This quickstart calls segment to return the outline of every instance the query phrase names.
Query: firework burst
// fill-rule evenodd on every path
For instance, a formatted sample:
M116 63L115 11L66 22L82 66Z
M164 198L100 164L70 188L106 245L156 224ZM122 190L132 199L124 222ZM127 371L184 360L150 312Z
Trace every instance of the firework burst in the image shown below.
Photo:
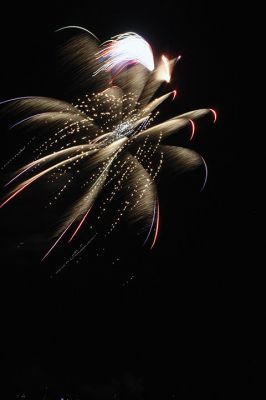
M76 193L76 198L65 212L64 217L55 231L51 243L42 259L46 259L59 244L63 238L70 242L75 241L93 213L94 223L90 222L89 240L74 253L74 257L86 248L96 236L108 237L123 221L139 224L144 246L154 248L158 235L160 218L159 203L156 187L156 179L162 169L182 173L200 167L205 170L204 187L207 177L207 167L202 157L192 150L163 144L164 139L187 126L192 129L191 140L194 136L195 126L194 120L211 112L216 120L216 112L212 109L202 109L191 111L155 125L154 120L158 113L157 108L163 102L176 96L176 91L171 91L152 100L157 90L163 82L170 82L172 71L177 58L170 60L162 54L157 61L154 57L150 45L140 36L131 32L116 36L101 45L95 35L83 28L70 26L57 30L76 29L81 33L71 38L62 49L61 57L66 66L75 70L74 79L83 90L83 94L71 104L60 100L42 97L23 97L6 100L1 103L6 115L13 114L17 115L18 120L10 126L11 130L31 128L44 134L36 142L30 162L19 169L7 182L5 186L9 191L1 202L0 208L6 206L20 196L38 181L45 179L56 184L57 192L52 200L48 200L49 206L71 191L74 181L79 189ZM24 154L22 149L16 157L9 160L8 164ZM88 87L94 87L94 92L87 92ZM112 217L106 221L105 216L108 212Z

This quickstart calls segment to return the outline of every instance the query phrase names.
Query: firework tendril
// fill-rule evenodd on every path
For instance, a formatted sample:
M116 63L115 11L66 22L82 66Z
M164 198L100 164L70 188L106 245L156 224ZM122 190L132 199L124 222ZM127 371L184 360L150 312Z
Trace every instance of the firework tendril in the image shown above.
M85 28L73 26L57 29L57 35L68 33L72 37L63 46L60 55L64 65L73 70L72 80L82 94L71 103L51 98L30 96L4 100L0 104L6 115L17 115L17 120L10 125L10 130L33 129L44 133L34 149L31 161L15 172L5 184L5 189L9 189L0 205L1 209L19 197L39 180L56 181L57 193L50 205L71 190L74 181L80 189L75 200L65 212L42 259L45 260L64 238L69 243L77 239L94 212L94 225L91 221L90 232L87 244L83 243L73 257L84 249L95 238L101 236L106 238L124 221L139 224L144 245L154 249L158 236L160 215L156 181L162 170L183 173L200 167L205 173L201 186L205 186L207 178L207 168L205 160L193 150L164 144L164 139L187 127L190 133L190 140L195 136L195 120L209 113L216 119L216 111L206 108L192 111L177 116L158 124L154 124L161 102L175 99L177 91L172 90L165 94L154 98L156 92L163 82L169 84L175 63L181 56L169 60L164 54L155 59L150 44L136 33L130 32L118 35L101 44L96 36ZM113 217L105 224L101 223L110 210ZM14 161L17 157L13 157L6 165ZM20 151L18 157L24 154Z

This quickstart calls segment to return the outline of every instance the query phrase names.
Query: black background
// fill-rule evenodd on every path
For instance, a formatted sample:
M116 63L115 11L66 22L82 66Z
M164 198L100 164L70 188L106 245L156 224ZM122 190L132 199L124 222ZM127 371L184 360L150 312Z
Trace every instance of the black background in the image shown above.
M246 24L242 9L233 10L231 4L220 2L152 2L76 2L69 5L62 2L6 5L1 17L1 99L25 95L62 96L63 88L58 85L55 71L53 42L55 29L65 25L85 26L103 40L124 31L135 31L144 36L158 52L171 55L182 54L183 58L176 68L172 86L180 88L179 98L162 112L165 118L194 108L213 107L218 111L218 124L212 125L211 120L199 124L197 136L191 146L203 155L209 166L209 178L206 188L201 194L187 190L185 197L175 181L161 186L162 223L158 242L153 252L128 256L114 266L106 259L93 264L88 260L50 279L50 265L41 266L29 252L22 259L17 255L8 258L3 246L1 265L1 360L6 388L11 398L26 392L27 398L42 399L47 386L47 398L60 398L69 393L69 398L113 398L114 394L123 399L190 398L220 399L253 397L263 376L265 301L263 277L263 259L259 261L260 238L257 234L259 214L259 198L256 186L257 170L253 169L257 163L255 146L242 146L252 141L247 126L248 115L242 112L246 97L241 90L249 85L242 68L247 57ZM5 227L2 244L17 236L8 224L4 208L0 215ZM3 131L1 151L3 158L6 152L5 143L10 143Z

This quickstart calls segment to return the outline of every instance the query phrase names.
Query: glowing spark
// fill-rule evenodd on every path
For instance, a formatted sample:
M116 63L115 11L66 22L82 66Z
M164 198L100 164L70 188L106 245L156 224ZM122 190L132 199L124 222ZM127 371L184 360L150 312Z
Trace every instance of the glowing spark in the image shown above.
M66 160L64 160L50 167L39 173L30 179L29 180L28 182L18 189L1 204L0 207L1 208L6 204L13 198L28 186L36 180L38 179L49 172L61 166L61 165L65 165L81 157L80 153L79 155L69 158ZM88 152L86 153L84 153L84 155L88 154Z
M67 227L55 242L52 246L47 252L41 260L41 262L45 260L47 257L52 251L55 247L65 234L71 226L73 224L74 220L67 226Z
M217 112L213 109L209 109L212 113L214 115L214 119L213 123L215 123L217 119Z
M174 100L177 94L177 90L173 90L172 94L173 92L173 96L172 101Z
M36 97L37 96L23 96L25 97L20 97L8 99L1 102L0 101L0 105L1 105L11 102L21 100L28 99L32 99Z
M69 240L68 243L70 243L76 235L84 222L91 209L90 207L89 209L85 214L79 224Z
M113 132L109 132L111 133L107 133L95 138L95 139L91 141L91 145L93 145L99 142L99 141L103 141L102 140L112 136L113 134Z
M151 249L153 248L157 240L159 228L160 215L159 208L159 201L157 198L157 214L156 225L154 239L152 244L150 248Z
M56 270L55 274L59 274L67 265L68 264L76 258L82 252L87 248L90 243L94 240L97 235L97 233L83 246L82 247L79 251L75 250L73 254L60 268Z
M95 235L90 239L89 240L75 255L76 258L82 251L84 251L87 246L94 240L97 235L97 233L95 233Z
M139 63L145 66L151 72L154 68L154 63L153 54L150 45L139 35L132 32L126 33L115 36L110 40L102 44L102 49L97 54L97 58L102 65L95 71L93 75L97 75L99 72L104 71L112 72L116 74L120 72L129 65Z
M193 138L195 133L195 124L193 120L191 119L189 119L189 121L192 127L192 133L191 131L190 142Z
M11 126L10 125L9 130L11 130L17 126L35 117L42 115L44 113L38 113L23 119L17 122Z
M33 178L31 180L24 185L18 189L10 196L0 205L0 209L1 208L17 195L21 192L28 186L38 178L38 176Z
M20 176L30 169L35 163L36 162L31 162L33 163L30 163L28 167L24 169L9 181L3 186L6 187L9 185L14 181Z
M170 82L171 76L170 72L169 61L166 56L162 55L161 59L162 59L164 66L164 75L163 80L167 82L168 83Z
M146 244L149 238L152 231L155 219L156 211L156 202L154 205L153 216L149 231L147 236L143 244L143 246Z
M200 192L202 192L204 190L208 177L208 168L206 163L203 157L201 155L201 158L203 162L205 169L205 177L204 182L201 188Z
M171 79L171 75L176 59L169 60L165 55L162 55L159 63L156 69L156 80L160 81L158 82L164 82L162 81L169 83Z
M84 32L88 33L94 37L95 39L99 40L92 32L82 27L78 26L65 26L60 28L54 31L57 32L67 29L72 29L72 28L84 31Z
M80 146L76 146L58 151L54 153L48 155L44 157L38 159L30 163L24 168L8 182L4 185L4 187L8 186L10 184L23 174L29 170L32 167L43 162L50 160L57 157L55 156L57 156L69 153L70 152L77 151L81 151L85 148L87 148L91 146L89 145L84 145ZM91 150L91 154L92 153L98 150Z

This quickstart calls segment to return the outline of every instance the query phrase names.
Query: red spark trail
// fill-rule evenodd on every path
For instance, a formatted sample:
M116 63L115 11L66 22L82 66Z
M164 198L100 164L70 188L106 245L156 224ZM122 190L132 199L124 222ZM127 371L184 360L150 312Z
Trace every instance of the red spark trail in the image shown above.
M79 224L69 240L68 242L69 244L76 235L79 230L84 222L87 216L91 209L90 207L89 209L85 214Z

